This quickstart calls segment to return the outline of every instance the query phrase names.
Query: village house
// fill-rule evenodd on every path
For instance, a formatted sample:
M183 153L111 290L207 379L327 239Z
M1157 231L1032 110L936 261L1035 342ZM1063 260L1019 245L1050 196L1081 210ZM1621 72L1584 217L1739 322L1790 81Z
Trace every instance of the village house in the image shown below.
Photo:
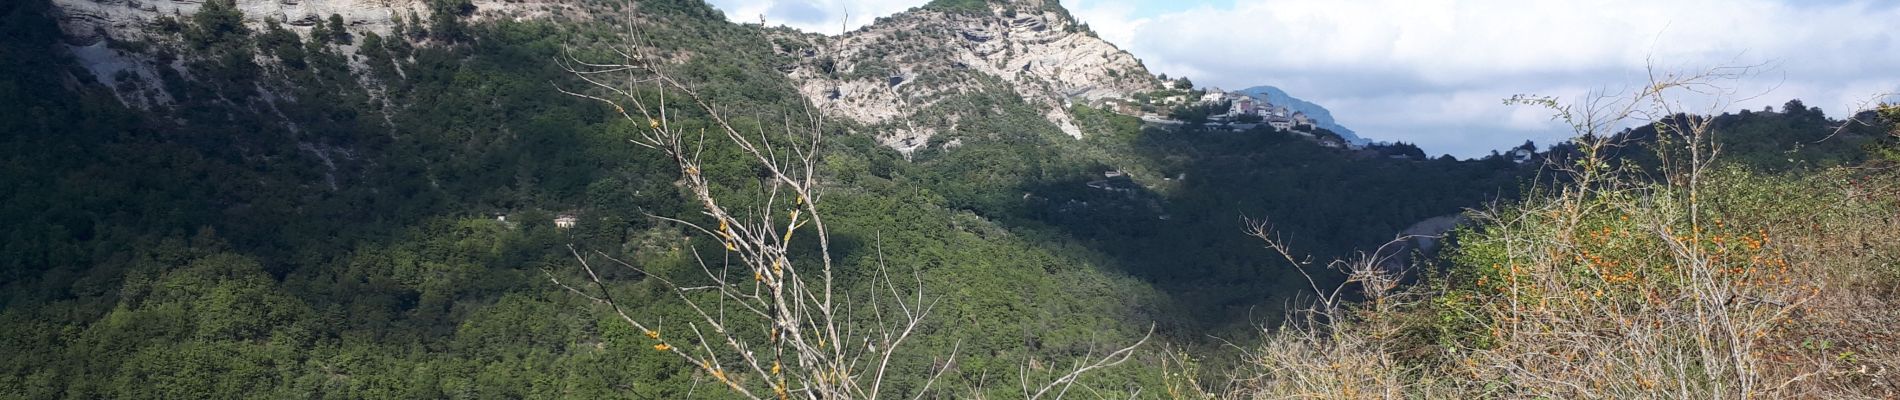
M1217 88L1210 88L1200 99L1200 103L1213 103L1221 101L1226 98L1227 93L1222 91Z
M1257 115L1256 103L1251 98L1243 97L1231 103L1228 113L1229 114L1237 116L1242 115Z
M1291 129L1293 125L1293 121L1289 118L1277 115L1266 117L1267 124L1278 130L1286 131Z
M564 229L569 229L574 227L578 221L577 217L571 214L562 214L554 219L554 223L557 228Z

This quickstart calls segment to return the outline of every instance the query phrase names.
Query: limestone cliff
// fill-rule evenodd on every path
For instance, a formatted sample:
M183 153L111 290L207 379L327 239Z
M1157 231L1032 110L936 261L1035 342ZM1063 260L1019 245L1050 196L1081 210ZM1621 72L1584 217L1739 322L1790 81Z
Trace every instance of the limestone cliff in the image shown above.
M429 17L430 9L427 0L235 0L236 8L242 12L248 25L262 26L264 19L274 19L301 33L307 33L311 27L333 15L339 15L352 31L386 34L392 30L400 17ZM150 37L152 24L161 17L183 18L196 13L206 0L53 0L62 29L77 45L90 44L106 37L122 40L138 40ZM563 9L573 9L574 5L552 0L511 1L507 0L475 0L476 19L493 18L533 18Z
M865 28L832 37L809 35L795 39L813 46L802 51L807 62L784 67L806 97L835 116L880 127L880 141L906 153L927 145L931 137L943 130L956 130L958 122L972 115L934 115L921 122L918 113L944 101L971 94L1006 90L1042 111L1044 117L1068 135L1080 138L1083 134L1072 122L1067 108L1071 103L1123 97L1132 93L1159 89L1159 84L1137 58L1096 36L1053 2L1019 1L1011 3L989 2L979 10L924 7L881 19Z
M204 0L52 0L60 14L61 26L66 34L80 44L89 44L106 37L122 40L136 40L148 37L154 21L162 17L178 18L191 15L203 5ZM275 19L293 27L309 27L323 21L332 14L339 15L353 28L387 33L394 24L395 19L413 12L426 17L428 10L423 0L240 0L235 3L250 24L261 24L265 18Z
M171 103L173 97L159 84L160 76L170 71L186 77L194 76L187 62L177 57L163 57L154 48L177 47L178 35L163 31L163 20L186 21L201 10L207 0L51 0L54 15L66 37L68 49L100 82L107 84L126 105L147 109ZM276 21L283 28L308 39L320 25L328 26L332 15L338 17L350 34L375 33L389 37L400 25L421 26L429 18L432 9L428 0L233 0L232 4L253 32L262 32L268 21ZM472 11L465 18L471 20L541 18L578 8L575 3L563 0L471 0ZM334 48L347 56L351 67L361 72L362 64L355 44L340 43ZM273 65L261 54L254 54L259 65ZM275 96L267 86L257 90L268 97ZM365 78L365 86L376 86Z

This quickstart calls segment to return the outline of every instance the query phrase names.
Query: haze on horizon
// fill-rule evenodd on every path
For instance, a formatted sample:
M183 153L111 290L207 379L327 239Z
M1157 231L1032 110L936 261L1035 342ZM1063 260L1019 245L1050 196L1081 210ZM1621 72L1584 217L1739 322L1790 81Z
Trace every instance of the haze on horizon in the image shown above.
M1233 90L1268 84L1329 108L1339 122L1371 140L1415 142L1429 153L1473 157L1533 140L1546 146L1569 136L1546 110L1504 105L1502 100L1518 93L1575 98L1592 91L1615 91L1644 82L1650 60L1666 71L1722 66L1757 66L1749 77L1732 84L1737 99L1726 111L1776 106L1797 98L1835 117L1900 90L1900 43L1886 22L1900 20L1900 3L1862 0L1693 0L1664 2L1609 0L1591 4L1497 0L1214 1L1210 0L1064 0L1062 4L1104 38L1142 58L1153 72L1190 78L1198 85ZM734 21L769 23L832 35L920 5L928 0L710 0Z

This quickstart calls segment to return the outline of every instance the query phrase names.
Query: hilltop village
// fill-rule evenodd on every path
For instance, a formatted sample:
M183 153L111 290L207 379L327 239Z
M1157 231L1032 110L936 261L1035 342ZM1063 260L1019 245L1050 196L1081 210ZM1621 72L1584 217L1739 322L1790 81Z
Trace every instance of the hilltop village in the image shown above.
M1380 157L1422 160L1428 158L1417 146L1402 142L1374 142L1345 135L1320 127L1321 121L1284 104L1278 104L1252 91L1225 91L1218 87L1194 88L1192 82L1184 78L1171 80L1162 74L1160 90L1136 93L1126 98L1110 97L1096 102L1097 106L1119 114L1138 117L1146 126L1171 129L1190 129L1205 132L1282 132L1306 139L1324 147L1350 151L1364 157ZM1528 143L1495 155L1519 164L1525 164L1534 160L1539 154L1535 145Z
M1138 117L1147 125L1166 127L1190 127L1208 131L1246 132L1264 128L1293 134L1316 142L1325 147L1355 150L1363 149L1365 144L1349 140L1336 133L1317 127L1317 121L1300 111L1242 92L1229 92L1216 87L1195 89L1187 79L1169 80L1164 76L1161 90L1134 94L1128 98L1111 98L1100 101L1101 107L1120 114Z

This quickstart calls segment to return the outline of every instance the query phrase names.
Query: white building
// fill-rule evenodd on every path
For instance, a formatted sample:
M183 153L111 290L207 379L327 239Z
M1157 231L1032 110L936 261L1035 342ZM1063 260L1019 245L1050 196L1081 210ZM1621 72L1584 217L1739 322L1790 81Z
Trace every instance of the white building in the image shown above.
M1533 150L1522 148L1517 148L1510 151L1508 155L1513 161L1519 164L1523 164L1531 161L1535 153Z
M1293 126L1293 122L1291 119L1281 116L1276 115L1274 116L1270 116L1266 118L1268 124L1277 130L1281 130L1283 131L1290 130Z
M1225 98L1226 94L1215 89L1210 89L1201 97L1200 102L1205 103L1212 103L1221 101Z

